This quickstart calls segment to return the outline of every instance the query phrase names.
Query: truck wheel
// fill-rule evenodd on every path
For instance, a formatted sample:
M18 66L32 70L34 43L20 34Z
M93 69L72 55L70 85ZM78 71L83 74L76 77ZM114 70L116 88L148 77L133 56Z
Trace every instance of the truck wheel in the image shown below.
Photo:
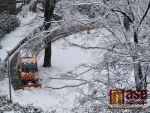
M21 81L22 85L26 85L26 81L23 80Z
M35 79L34 82L35 84L38 83L38 79Z

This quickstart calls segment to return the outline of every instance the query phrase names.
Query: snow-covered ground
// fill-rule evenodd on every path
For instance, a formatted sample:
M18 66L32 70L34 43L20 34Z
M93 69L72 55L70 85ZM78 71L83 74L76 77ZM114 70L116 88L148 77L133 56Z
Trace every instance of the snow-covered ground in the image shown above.
M1 44L3 48L1 49L0 50L0 59L4 60L6 58L7 54L5 49L8 47L12 49L27 35L28 32L29 34L30 28L31 28L29 22L30 24L30 20L31 22L33 18L34 19L36 15L36 13L29 12L23 17L21 14L17 16L19 19L21 23L21 25L13 31L10 33L4 36L5 37L1 40Z
M44 50L40 52L37 58L38 60L39 78L42 79L42 88L33 88L33 87L22 90L14 91L12 87L12 96L13 102L17 102L21 104L21 105L34 104L32 105L42 108L45 112L50 111L57 108L57 113L69 113L72 108L74 105L74 101L79 94L77 89L70 87L72 88L52 89L67 86L77 85L81 83L78 81L73 80L51 79L52 78L62 78L67 72L71 72L72 70L77 73L81 73L85 70L83 69L75 70L76 67L81 64L85 63L89 63L94 62L91 60L95 58L91 55L93 55L93 51L83 51L82 49L75 47L71 47L65 43L64 39L60 39L52 44L52 66L49 68L44 68L42 67L44 58ZM0 57L3 61L6 58L7 54L5 50L7 47L14 48L18 43L20 41L27 35L27 32L32 28L28 23L37 15L34 13L29 12L25 15L24 19L21 15L18 15L18 17L21 21L21 25L14 31L9 34L7 34L1 42L3 49L0 49ZM98 32L101 32L108 35L110 34L104 29L100 29L100 31L98 30L92 30L91 33L94 33L95 37L99 37L97 38L93 38L92 43L85 42L88 40L84 41L85 45L95 46L96 42L100 42L102 46L106 40L102 39L103 35ZM83 39L81 38L90 36L84 31L79 33L73 34L65 38L66 39L71 39L71 42L74 42L78 44L82 44ZM6 77L3 81L0 81L0 94L9 95L9 91L8 80ZM87 85L83 85L85 86L80 86L78 87L83 87L82 89L87 92ZM86 76L86 79L90 79L90 76ZM104 54L100 53L99 57ZM76 37L78 38L73 38Z
M44 56L44 51L41 51L38 57L39 77L44 80L42 80L42 88L36 88L38 89L32 88L28 89L23 91L23 90L16 91L12 91L13 96L12 94L13 100L15 102L19 102L19 103L24 105L27 104L33 104L34 106L38 106L46 110L50 109L52 107L57 107L68 108L68 110L70 106L70 109L73 105L74 98L77 93L75 92L69 91L71 90L67 88L61 89L56 89L46 88L46 86L50 86L55 88L60 87L67 85L75 84L77 82L72 81L62 80L50 80L49 77L59 77L59 74L65 73L71 70L72 70L78 65L82 63L85 63L90 62L90 53L85 52L80 50L80 49L73 47L65 49L64 49L60 46L63 44L63 40L58 42L60 43L54 43L52 46L52 66L49 68L44 68L42 67ZM8 79L4 79L6 80L0 82L0 89L2 94L9 94L8 87Z
M47 111L57 108L61 108L61 113L63 113L62 108L65 108L70 109L73 105L75 97L75 96L79 94L73 90L74 88L55 89L47 88L45 88L49 86L55 88L62 87L67 85L71 85L78 84L78 82L70 80L50 80L50 77L59 77L63 74L66 73L71 70L74 70L75 67L82 63L85 63L90 62L91 58L91 53L89 52L82 51L81 49L73 47L68 47L64 50L64 43L63 39L60 40L52 44L52 66L49 68L44 68L42 67L44 54L44 50L40 52L40 53L37 58L38 58L39 76L42 80L42 88L30 88L30 89L14 91L12 87L12 96L13 102L18 102L23 105L30 104L40 107ZM22 40L25 36L30 27L31 26L26 24L31 21L36 15L33 13L29 13L24 17L26 18L22 18L22 16L18 16L22 23L20 27L19 27L14 31L9 34L7 34L1 42L2 47L4 48L0 50L0 57L3 61L6 58L7 54L5 51L6 46L7 47L14 48L17 43ZM4 81L0 81L0 93L5 95L9 95L8 80L7 77ZM71 39L74 35L74 34L66 38ZM87 35L86 32L82 32L82 35ZM76 42L80 42L82 40L78 39L77 38ZM81 38L81 34L77 34L80 36ZM66 109L65 109L64 113L66 113Z
M68 113L74 105L74 100L76 100L76 97L79 96L79 92L77 88L72 88L74 87L68 88L56 89L54 88L58 88L71 85L69 86L80 84L80 82L75 80L57 79L50 79L53 78L61 78L65 77L65 74L73 71L76 73L81 73L85 70L82 68L76 71L75 68L79 65L85 63L97 62L96 60L94 61L91 60L95 58L91 55L93 55L93 51L83 51L83 50L76 47L70 47L69 45L65 46L65 42L62 38L52 44L52 66L49 68L44 68L42 67L44 58L44 50L40 52L37 58L38 60L39 77L42 81L42 87L40 88L33 88L33 87L22 90L14 91L12 87L12 96L13 102L18 102L23 105L32 104L35 106L40 107L45 111L50 111L56 108L57 108L57 113ZM27 13L18 15L19 20L20 18L21 23L20 27L5 36L3 40L1 41L2 49L0 49L0 59L4 60L6 58L7 54L5 48L9 47L13 49L33 28L37 26L32 26L29 24L31 21L36 15L36 13L29 12ZM89 40L80 40L84 37L88 36L90 35L86 33L86 31L70 35L64 39L71 39L72 42L76 42L78 44L83 44L83 43L88 46L99 46L94 42L99 42L100 46L106 45L105 39L101 38L105 35L109 35L108 31L105 29L102 29L98 30L92 30L91 33L94 33L92 39L90 43L86 42ZM9 95L9 91L8 80L6 77L3 81L0 81L0 94ZM84 87L82 88L86 93L88 85L83 85L85 86L78 86L80 87ZM104 53L100 53L98 57L99 57L100 59L103 54ZM134 84L134 78L130 76L131 82L132 80ZM90 79L92 76L86 76L86 79ZM43 21L39 21L42 22L34 25L40 25ZM85 78L82 76L78 78ZM77 38L72 38L74 37L79 37Z

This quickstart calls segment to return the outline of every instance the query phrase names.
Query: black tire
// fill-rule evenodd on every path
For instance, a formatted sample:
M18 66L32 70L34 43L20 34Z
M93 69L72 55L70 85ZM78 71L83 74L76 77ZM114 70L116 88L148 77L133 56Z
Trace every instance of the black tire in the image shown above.
M38 84L38 79L36 79L32 82L36 84L37 82Z
M26 85L26 81L22 80L21 81L22 85Z

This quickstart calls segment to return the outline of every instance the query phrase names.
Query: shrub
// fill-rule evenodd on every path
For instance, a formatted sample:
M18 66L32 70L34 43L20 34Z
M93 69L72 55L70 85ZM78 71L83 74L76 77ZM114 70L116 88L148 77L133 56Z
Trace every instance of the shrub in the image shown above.
M13 113L43 113L43 110L40 108L35 107L31 104L30 106L29 104L25 106L23 106L18 103L9 104L8 102L8 98L5 94L4 96L0 95L0 113L10 112L11 111Z
M1 13L0 16L0 41L2 37L3 38L5 34L6 34L12 31L17 28L20 24L20 22L18 18L14 15L11 15L7 13L9 12L5 11Z
M7 69L4 65L4 63L0 58L0 81L4 79L7 75Z

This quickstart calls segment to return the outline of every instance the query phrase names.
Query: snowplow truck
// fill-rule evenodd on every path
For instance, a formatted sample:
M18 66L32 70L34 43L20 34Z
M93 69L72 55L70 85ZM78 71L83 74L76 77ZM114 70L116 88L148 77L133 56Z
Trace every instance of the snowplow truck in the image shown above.
M38 73L38 69L36 56L32 56L34 57L24 57L20 59L18 66L18 75L20 80L22 84L23 85L18 88L20 89L24 89L24 87L41 87L41 84L39 82Z

